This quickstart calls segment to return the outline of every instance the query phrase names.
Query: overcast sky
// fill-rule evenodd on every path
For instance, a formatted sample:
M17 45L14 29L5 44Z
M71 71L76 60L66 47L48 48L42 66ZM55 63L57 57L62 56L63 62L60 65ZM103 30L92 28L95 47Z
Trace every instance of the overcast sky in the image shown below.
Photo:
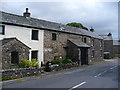
M98 2L90 1L78 0L74 0L71 2L3 2L2 5L2 11L3 11L15 14L22 15L24 11L25 13L25 8L28 7L29 9L30 14L31 12L31 17L42 19L46 20L60 23L65 24L72 22L76 22L81 23L88 28L89 28L92 26L95 30L96 33L101 34L108 34L110 31L113 35L113 39L117 39L118 37L118 3L116 2Z

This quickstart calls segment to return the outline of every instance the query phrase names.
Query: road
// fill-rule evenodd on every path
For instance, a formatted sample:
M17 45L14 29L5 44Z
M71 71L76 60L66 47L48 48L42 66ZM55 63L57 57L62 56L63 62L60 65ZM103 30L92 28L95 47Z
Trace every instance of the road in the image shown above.
M76 88L118 88L118 73L120 74L118 67L120 70L120 63L118 63L118 60L113 60L115 61L106 61L106 62L101 64L93 65L87 67L81 68L71 69L73 70L62 71L55 73L49 74L45 77L41 78L41 76L37 76L35 77L29 78L29 80L22 79L15 81L11 83L8 81L3 83L3 88L68 88L68 90L72 90Z

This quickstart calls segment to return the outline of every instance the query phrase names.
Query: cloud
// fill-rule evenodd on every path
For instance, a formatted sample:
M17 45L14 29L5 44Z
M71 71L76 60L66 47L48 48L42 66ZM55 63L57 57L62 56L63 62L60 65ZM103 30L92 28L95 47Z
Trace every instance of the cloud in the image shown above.
M30 9L31 15L33 17L34 17L47 20L65 24L72 22L77 22L81 23L85 26L89 28L92 26L95 28L95 32L100 34L109 33L109 32L113 33L113 38L116 39L117 39L118 35L118 17L117 2L96 2L93 0L91 0L93 2L90 2L90 0L77 0L73 0L69 2L11 2L13 3L9 2L10 3L6 2L2 3L2 10L8 12L21 15L27 6Z

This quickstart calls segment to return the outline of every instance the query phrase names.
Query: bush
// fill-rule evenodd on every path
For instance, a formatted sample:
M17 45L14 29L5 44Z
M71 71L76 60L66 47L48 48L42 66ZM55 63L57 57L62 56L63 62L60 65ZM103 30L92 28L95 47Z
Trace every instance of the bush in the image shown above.
M60 59L55 59L50 62L53 64L60 64L58 65L62 64L62 60Z
M20 66L18 67L23 68L27 68L32 66L32 65L31 61L25 59L21 59Z
M38 63L37 59L33 59L30 61L25 59L21 59L21 61L19 67L22 68L37 67L39 66L39 61Z
M70 54L69 53L66 57L66 59L71 59L73 63L74 61L75 63L75 56L74 56Z
M70 59L67 59L63 60L64 65L65 64L70 63L72 63L72 60Z
M39 61L38 63L37 59L32 59L32 63L31 61L32 65L32 67L38 67L39 65Z

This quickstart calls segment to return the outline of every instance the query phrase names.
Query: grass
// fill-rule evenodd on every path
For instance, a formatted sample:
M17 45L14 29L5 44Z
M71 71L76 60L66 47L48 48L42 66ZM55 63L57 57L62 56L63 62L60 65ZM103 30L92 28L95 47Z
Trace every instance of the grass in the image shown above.
M16 83L22 83L26 81L24 81L16 81Z
M22 78L23 77L18 76L16 77L2 77L2 81L9 80Z

